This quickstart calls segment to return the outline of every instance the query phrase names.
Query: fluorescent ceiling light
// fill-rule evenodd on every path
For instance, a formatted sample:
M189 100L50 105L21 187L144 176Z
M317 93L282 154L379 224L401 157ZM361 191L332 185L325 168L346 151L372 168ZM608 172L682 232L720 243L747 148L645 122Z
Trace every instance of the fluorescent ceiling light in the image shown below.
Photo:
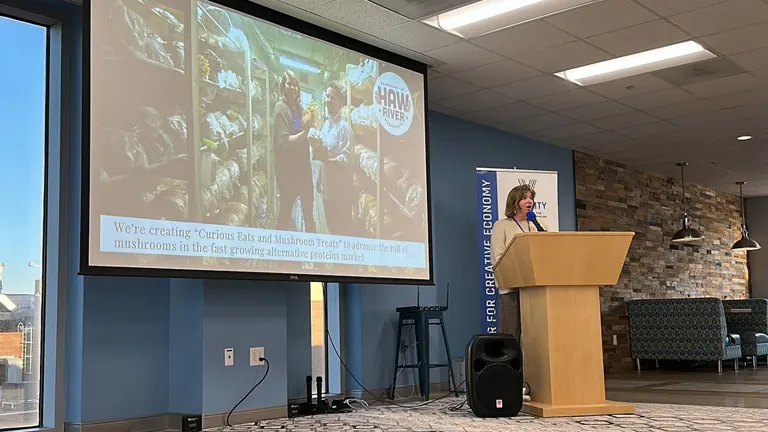
M483 0L425 19L425 23L465 38L471 38L516 25L603 0Z
M709 59L717 56L693 41L688 41L668 46L642 52L556 73L555 75L580 85L585 86L641 74Z
M742 136L739 136L737 139L737 140L742 141L744 141L752 139L752 136L746 135Z
M280 56L280 63L285 66L298 69L312 73L319 73L320 69L313 65L306 63L302 61L293 59L288 57Z

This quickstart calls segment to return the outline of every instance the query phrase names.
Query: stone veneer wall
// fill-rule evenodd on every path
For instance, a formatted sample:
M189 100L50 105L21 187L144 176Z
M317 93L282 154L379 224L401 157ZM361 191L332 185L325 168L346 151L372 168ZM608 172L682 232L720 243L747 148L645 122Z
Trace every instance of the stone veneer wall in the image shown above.
M637 298L713 297L728 299L748 297L746 255L742 253L730 253L730 246L738 238L740 231L740 212L738 196L732 196L686 182L689 213L692 225L703 233L705 240L696 246L671 244L670 237L679 229L683 210L680 179L669 178L575 151L575 162L577 225L579 231L631 231L636 232L618 285L601 289L601 304L603 335L604 363L606 372L627 371L633 368L629 347L626 301ZM617 338L617 345L612 341L615 334Z

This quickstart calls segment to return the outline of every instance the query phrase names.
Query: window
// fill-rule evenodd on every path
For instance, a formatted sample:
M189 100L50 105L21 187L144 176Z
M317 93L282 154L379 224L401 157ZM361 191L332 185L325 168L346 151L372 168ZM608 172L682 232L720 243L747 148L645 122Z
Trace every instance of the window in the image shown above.
M325 342L326 338L326 308L324 298L324 284L319 282L312 282L310 295L311 301L311 345L312 377L322 377L325 388L327 389L327 374L326 369L328 350ZM316 386L313 386L313 394L316 394Z
M39 404L42 319L43 229L46 146L46 96L48 31L46 27L6 17L0 15L0 127L0 226L0 429L40 426Z
M312 282L310 286L311 310L311 346L312 375L315 379L322 376L325 394L341 394L341 367L337 353L340 348L339 284L329 283ZM317 395L316 385L312 385L313 395ZM333 347L328 342L329 334L333 342Z

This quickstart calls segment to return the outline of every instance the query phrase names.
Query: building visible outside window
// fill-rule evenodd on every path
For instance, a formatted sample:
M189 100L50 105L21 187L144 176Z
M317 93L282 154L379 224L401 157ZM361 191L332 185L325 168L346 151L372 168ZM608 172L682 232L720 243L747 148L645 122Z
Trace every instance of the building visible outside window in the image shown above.
M40 425L39 406L40 383L42 282L43 266L43 227L46 135L47 28L0 15L0 234L0 429L34 427Z

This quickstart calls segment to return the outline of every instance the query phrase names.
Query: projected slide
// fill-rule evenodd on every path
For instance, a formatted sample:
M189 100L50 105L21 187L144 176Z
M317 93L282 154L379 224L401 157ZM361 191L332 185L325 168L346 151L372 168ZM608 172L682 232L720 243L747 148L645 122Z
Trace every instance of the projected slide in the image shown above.
M283 28L210 2L191 0L92 0L91 7L89 266L226 271L429 280L428 214L423 75Z

